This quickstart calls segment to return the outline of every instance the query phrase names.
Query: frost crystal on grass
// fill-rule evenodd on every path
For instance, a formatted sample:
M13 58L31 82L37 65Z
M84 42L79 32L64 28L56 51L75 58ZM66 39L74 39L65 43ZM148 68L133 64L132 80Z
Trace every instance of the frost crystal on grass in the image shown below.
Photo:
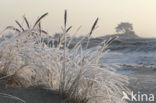
M51 39L47 39L46 42L42 40L49 37L46 33L41 30L40 20L45 17L48 13L41 16L36 22L32 29L28 21L25 16L24 19L29 29L24 29L18 21L18 24L22 30L22 32L18 29L11 26L6 28L7 29L15 30L15 32L11 34L10 38L6 38L3 33L2 41L0 41L0 73L2 78L4 77L9 78L13 81L15 81L14 77L16 77L16 82L18 82L18 85L27 87L30 86L41 85L47 88L60 91L59 92L63 99L64 98L67 103L125 103L121 99L122 94L122 90L127 90L126 85L128 80L127 77L116 73L108 69L109 65L105 64L105 66L101 66L99 62L100 58L104 56L105 52L103 52L104 50L115 38L103 42L99 45L93 48L88 48L83 46L82 43L85 39L83 37L74 47L70 49L68 48L69 44L68 43L72 43L71 37L70 40L67 40L68 31L72 28L71 27L67 28L67 11L65 11L65 23L62 35L60 35L56 43L55 38ZM87 36L88 40L86 46L88 46L88 42L92 33L96 26L98 19L96 19L95 23L94 23L90 32ZM52 45L49 48L49 43ZM67 41L71 41L71 42L67 42Z

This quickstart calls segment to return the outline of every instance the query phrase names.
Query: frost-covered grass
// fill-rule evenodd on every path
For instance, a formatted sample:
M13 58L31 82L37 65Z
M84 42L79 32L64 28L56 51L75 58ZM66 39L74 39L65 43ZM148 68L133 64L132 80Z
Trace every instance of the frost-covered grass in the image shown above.
M42 40L44 38L49 38L48 33L41 28L41 21L48 13L41 16L35 23L31 28L28 20L24 17L25 22L27 26L27 29L23 28L21 24L17 21L15 22L19 25L19 29L12 26L7 26L6 30L10 29L15 32L11 32L10 38L5 37L5 33L3 33L3 39L0 43L0 71L1 79L6 79L7 83L13 86L23 87L36 86L40 85L50 89L57 90L62 97L66 103L122 103L125 101L121 101L122 91L123 90L127 89L125 85L128 83L127 77L116 73L109 69L109 65L105 64L100 64L99 61L101 57L103 57L106 52L103 52L106 47L116 38L113 38L107 41L104 41L99 45L93 48L87 49L89 41L98 21L98 17L92 27L90 32L86 36L88 40L86 47L83 49L81 44L83 40L83 37L72 49L68 49L69 43L72 43L72 37L67 41L68 32L72 27L67 28L67 13L65 10L64 22L64 26L62 29L62 34L57 40L53 40L52 47L48 47Z

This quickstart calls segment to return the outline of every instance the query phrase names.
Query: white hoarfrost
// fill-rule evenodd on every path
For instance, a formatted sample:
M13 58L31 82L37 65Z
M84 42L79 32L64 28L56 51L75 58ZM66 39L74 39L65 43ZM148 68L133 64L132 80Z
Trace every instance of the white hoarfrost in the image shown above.
M100 45L96 47L89 49L85 50L81 47L81 43L77 45L72 49L66 48L66 54L64 58L64 50L62 46L53 47L51 48L46 45L42 42L40 42L40 38L47 37L44 35L40 36L34 34L34 31L29 31L21 32L19 35L13 36L9 39L3 37L4 40L0 42L0 68L2 72L6 68L6 64L8 65L7 68L8 70L7 75L11 75L15 73L21 80L25 80L28 84L30 86L38 85L42 85L50 89L58 90L62 93L65 92L71 99L73 95L74 96L86 97L89 98L89 103L120 103L125 102L121 100L122 90L126 90L125 84L128 82L127 77L116 73L108 69L109 67L107 64L103 65L99 64L99 59L104 56L103 50ZM37 34L39 32L35 31ZM15 34L10 34L13 35Z
M29 30L24 30L20 24L16 20L16 22L23 31L18 30L18 29L8 25L7 29L11 29L17 31L6 36L4 33L0 40L0 74L4 73L6 78L13 75L17 77L28 86L37 86L41 85L47 88L54 90L58 90L61 95L66 98L67 101L73 103L72 101L78 101L75 103L125 103L125 101L122 101L122 90L127 91L126 85L128 81L127 77L123 75L115 73L112 68L107 64L100 64L99 60L100 61L106 52L104 52L105 48L113 39L103 42L99 45L93 48L87 49L81 45L83 40L81 40L71 49L68 48L69 44L67 43L72 43L72 41L66 42L67 31L69 31L71 27L70 26L67 30L63 29L62 35L57 41L50 39L43 43L43 38L49 38L45 31L41 31L40 20L49 13L46 13L40 17L36 22L31 30L27 20L24 16L24 18L26 23ZM89 40L90 36L96 25L98 18L97 18L89 34L86 38ZM65 28L66 28L66 17L67 15L65 10ZM47 46L50 42L52 47ZM87 40L87 47L89 43Z

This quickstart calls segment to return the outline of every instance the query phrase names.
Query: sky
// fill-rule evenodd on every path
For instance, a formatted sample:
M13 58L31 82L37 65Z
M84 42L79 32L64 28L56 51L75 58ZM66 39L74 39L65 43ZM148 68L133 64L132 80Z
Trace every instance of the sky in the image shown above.
M94 33L93 36L102 36L107 34L111 34L115 33L115 27L121 22L129 22L133 24L134 30L136 34L142 37L156 37L156 0L0 0L0 31L2 31L6 26L11 25L16 26L15 22L13 21L17 20L21 22L24 26L22 16L25 15L29 20L32 25L38 17L47 12L50 14L45 18L42 21L43 28L49 32L51 34L53 34L57 32L61 32L61 27L63 23L64 10L67 9L68 13L68 26L73 26L71 33L74 33L79 26L81 26L81 28L77 34L86 34L89 32L92 25L94 21L98 16L99 18L98 27Z

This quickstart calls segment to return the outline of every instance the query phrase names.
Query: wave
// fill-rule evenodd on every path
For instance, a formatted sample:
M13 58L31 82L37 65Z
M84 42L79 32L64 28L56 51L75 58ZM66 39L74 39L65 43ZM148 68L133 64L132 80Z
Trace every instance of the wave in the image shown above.
M121 38L118 39L113 41L107 48L108 49L110 49L112 51L116 51L131 52L155 52L156 50L156 39L148 39L144 38L146 39L141 38L135 39L119 39ZM91 38L89 42L88 48L92 48L95 47L99 45L104 41L105 41L105 38ZM69 47L72 48L73 48L76 43L80 40L82 39L79 38L75 39L74 37L74 39ZM87 39L84 39L83 43L82 41L82 45L85 49L87 43Z
M107 48L113 51L118 51L133 52L131 51L138 52L156 52L156 39L131 39L127 40L119 40L113 41L113 43Z

